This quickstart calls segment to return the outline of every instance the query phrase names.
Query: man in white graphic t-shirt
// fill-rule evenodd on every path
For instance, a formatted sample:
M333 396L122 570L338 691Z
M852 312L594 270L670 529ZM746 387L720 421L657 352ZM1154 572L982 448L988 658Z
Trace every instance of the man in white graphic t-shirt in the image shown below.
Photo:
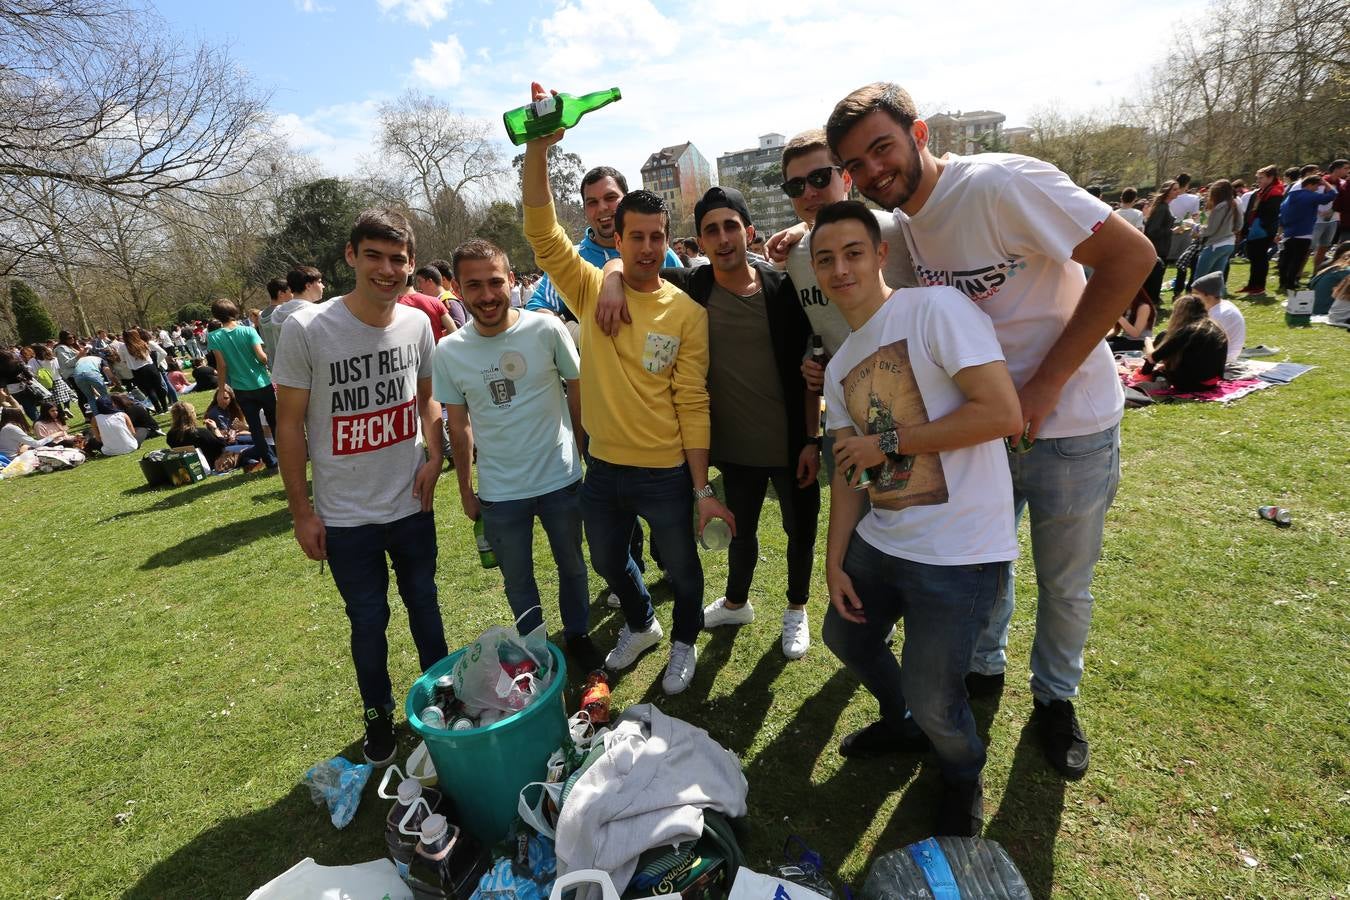
M359 216L346 247L346 261L355 271L355 287L349 294L293 312L282 326L273 378L277 388L277 451L297 541L309 559L327 560L350 622L352 655L364 708L366 760L380 767L392 761L397 749L392 726L393 694L387 665L388 569L391 562L423 671L448 654L435 586L436 536L431 504L443 457L440 407L432 398L432 334L426 315L396 302L414 265L414 233L405 216L390 210L367 210ZM306 477L306 459L312 463L313 504Z
M1122 390L1104 338L1152 269L1156 255L1147 238L1051 165L1028 157L1009 154L934 157L927 147L928 131L908 93L895 84L879 82L858 89L836 105L825 127L831 148L864 196L897 213L921 284L956 286L991 318L1020 399L1024 424L1009 454L1017 517L1030 506L1032 548L1039 590L1036 633L1031 652L1033 715L1048 761L1067 778L1079 778L1088 770L1089 748L1074 709L1092 611L1091 579L1101 550L1104 520L1119 481L1119 423L1123 408ZM976 695L1002 691L1007 630L1013 607L1011 580L975 650L968 684ZM1083 266L1094 270L1086 282Z

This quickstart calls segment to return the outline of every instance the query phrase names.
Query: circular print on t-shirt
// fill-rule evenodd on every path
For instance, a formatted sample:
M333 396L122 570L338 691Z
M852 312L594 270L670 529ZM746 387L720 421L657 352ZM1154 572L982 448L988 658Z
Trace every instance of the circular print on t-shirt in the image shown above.
M526 374L527 366L525 357L517 351L508 350L499 358L498 367L502 374L513 381L520 380Z

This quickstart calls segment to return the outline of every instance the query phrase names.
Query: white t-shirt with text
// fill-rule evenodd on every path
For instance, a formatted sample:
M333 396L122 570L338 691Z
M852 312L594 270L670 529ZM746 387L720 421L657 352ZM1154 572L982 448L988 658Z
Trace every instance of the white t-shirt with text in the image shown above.
M864 325L849 336L828 364L824 384L829 432L850 428L862 435L935 421L961 407L967 401L953 377L963 369L1004 359L990 320L951 287L898 289ZM1017 556L1011 477L1003 442L997 438L968 448L905 457L902 465L888 459L875 470L868 490L871 508L856 528L859 536L877 549L895 557L932 565L965 565L1012 560Z
M1082 266L1071 259L1076 247L1094 233L1111 213L1110 207L1075 185L1065 174L1048 163L1025 156L991 153L966 157L951 155L930 197L914 216L894 211L907 239L919 284L955 286L991 318L1014 382L1020 388L1033 376L1077 308L1086 282ZM1123 392L1110 350L1104 340L1094 348L1064 386L1056 406L1042 426L1040 436L1050 438L1095 434L1119 423L1123 413Z

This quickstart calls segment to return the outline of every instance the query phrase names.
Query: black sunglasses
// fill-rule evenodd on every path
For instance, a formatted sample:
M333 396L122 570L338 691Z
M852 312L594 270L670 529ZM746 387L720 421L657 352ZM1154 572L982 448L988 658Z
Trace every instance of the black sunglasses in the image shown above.
M813 170L802 177L797 177L784 181L781 186L785 194L790 198L797 198L803 195L807 184L818 190L823 189L829 185L836 170L843 171L837 166L827 166Z

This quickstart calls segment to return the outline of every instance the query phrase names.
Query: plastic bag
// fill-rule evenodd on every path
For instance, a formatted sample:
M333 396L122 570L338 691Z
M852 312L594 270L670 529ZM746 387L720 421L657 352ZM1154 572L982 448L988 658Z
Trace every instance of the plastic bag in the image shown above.
M742 866L737 872L729 896L728 900L827 900L822 895L800 884L771 876L758 873Z
M512 713L524 708L550 684L554 674L553 659L548 647L546 627L541 626L523 637L515 629L497 626L488 629L461 654L453 670L455 694L469 708L489 709Z
M311 796L316 806L327 803L333 825L339 829L344 828L352 819L359 805L361 792L374 770L371 764L356 764L340 756L316 764L305 772L304 781L310 788Z
M556 875L557 865L553 842L545 837L533 836L528 839L528 852L529 872L525 872L524 867L514 865L512 860L504 858L498 859L490 870L484 874L470 900L544 900L550 896Z
M863 900L941 900L951 897L977 896L991 900L1032 900L1031 892L1006 851L996 842L982 838L938 837L924 840L878 857L867 876L861 894Z
M414 894L399 877L394 865L386 858L356 865L327 867L319 865L311 858L306 858L249 895L248 900L290 900L301 897L317 900L413 900Z

